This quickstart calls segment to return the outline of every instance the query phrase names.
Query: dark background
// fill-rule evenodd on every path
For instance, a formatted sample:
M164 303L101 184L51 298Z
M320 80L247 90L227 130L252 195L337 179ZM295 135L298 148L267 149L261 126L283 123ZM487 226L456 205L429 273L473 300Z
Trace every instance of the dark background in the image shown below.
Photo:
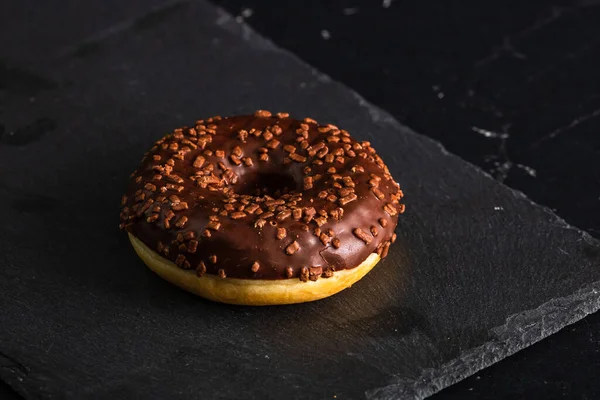
M553 2L543 1L462 1L459 8L455 2L427 1L300 1L290 2L225 0L218 3L280 46L289 50L313 66L354 89L418 132L440 140L448 150L481 167L508 185L522 191L535 201L549 207L570 223L600 238L600 132L600 2L591 0ZM551 337L437 394L435 398L505 398L509 397L580 398L597 398L600 393L597 377L600 370L600 315L595 314ZM10 389L0 385L0 397L9 397Z
M310 1L276 2L265 0L226 0L218 2L234 15L245 16L244 20L261 33L335 79L345 83L416 131L441 141L448 150L479 166L509 186L522 191L535 201L550 208L570 223L600 238L600 1L476 1L446 2L433 0L413 1ZM598 398L600 394L600 315L596 313L553 336L437 394L433 398Z

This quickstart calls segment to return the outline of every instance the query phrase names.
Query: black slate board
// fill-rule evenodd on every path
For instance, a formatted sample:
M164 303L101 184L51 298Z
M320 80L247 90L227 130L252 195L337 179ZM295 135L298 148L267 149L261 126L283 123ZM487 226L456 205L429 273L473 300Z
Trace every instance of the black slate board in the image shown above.
M436 143L410 131L354 93L278 49L224 13L203 2L168 4L168 14L154 12L118 26L99 38L69 48L59 57L30 65L40 76L31 74L22 80L41 87L33 99L23 99L19 88L3 97L2 125L6 126L0 140L0 201L4 210L0 241L3 247L0 275L0 377L27 398L106 398L111 396L149 398L419 398L432 393L598 309L600 295L600 247L596 241L452 155ZM245 113L260 108L289 111L296 116L308 115L343 126L361 138L372 141L406 192L408 209L397 230L399 237L388 258L354 288L324 301L297 306L258 308L231 307L207 302L183 292L156 278L136 257L123 234L116 229L119 199L128 176L151 143L171 128L207 115Z

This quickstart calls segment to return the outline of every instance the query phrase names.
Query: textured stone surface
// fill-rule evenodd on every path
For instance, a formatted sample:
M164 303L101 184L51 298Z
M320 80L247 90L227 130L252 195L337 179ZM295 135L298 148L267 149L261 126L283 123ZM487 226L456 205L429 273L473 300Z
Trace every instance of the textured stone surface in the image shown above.
M0 377L26 397L102 398L110 396L156 398L324 397L353 398L419 398L432 393L598 309L600 247L596 241L447 152L436 143L410 131L354 93L273 46L224 13L203 2L189 2L119 23L90 48L88 40L63 46L44 62L29 62L25 50L12 49L3 71L12 83L2 94L4 133L0 142L0 196L5 214L0 240L4 247L0 277ZM388 258L354 288L318 303L287 307L243 308L209 303L173 288L145 269L118 228L118 202L128 176L151 143L169 129L204 116L250 112L258 108L283 110L336 124L373 143L405 190L408 210L398 228L398 239Z

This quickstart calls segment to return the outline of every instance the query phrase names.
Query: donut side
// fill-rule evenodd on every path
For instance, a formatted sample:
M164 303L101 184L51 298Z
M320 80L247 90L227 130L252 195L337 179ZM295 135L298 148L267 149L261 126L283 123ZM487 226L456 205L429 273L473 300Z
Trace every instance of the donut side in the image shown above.
M129 234L129 239L137 254L151 270L167 281L187 291L209 300L230 304L258 306L292 304L314 301L331 296L351 286L362 278L379 262L380 258L376 253L372 253L359 265L352 269L339 271L328 279L311 280L304 282L297 279L273 280L240 279L234 278L222 279L215 275L206 275L199 277L192 271L181 269L172 262L153 251L133 235Z

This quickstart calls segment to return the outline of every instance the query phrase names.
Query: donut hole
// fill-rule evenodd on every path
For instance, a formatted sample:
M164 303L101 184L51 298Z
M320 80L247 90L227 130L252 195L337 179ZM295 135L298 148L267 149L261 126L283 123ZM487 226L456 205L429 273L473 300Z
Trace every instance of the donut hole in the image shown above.
M276 198L284 194L296 191L299 188L297 182L291 174L272 172L266 172L262 173L258 173L250 177L247 177L236 190L237 194L256 196L263 196L267 195Z

